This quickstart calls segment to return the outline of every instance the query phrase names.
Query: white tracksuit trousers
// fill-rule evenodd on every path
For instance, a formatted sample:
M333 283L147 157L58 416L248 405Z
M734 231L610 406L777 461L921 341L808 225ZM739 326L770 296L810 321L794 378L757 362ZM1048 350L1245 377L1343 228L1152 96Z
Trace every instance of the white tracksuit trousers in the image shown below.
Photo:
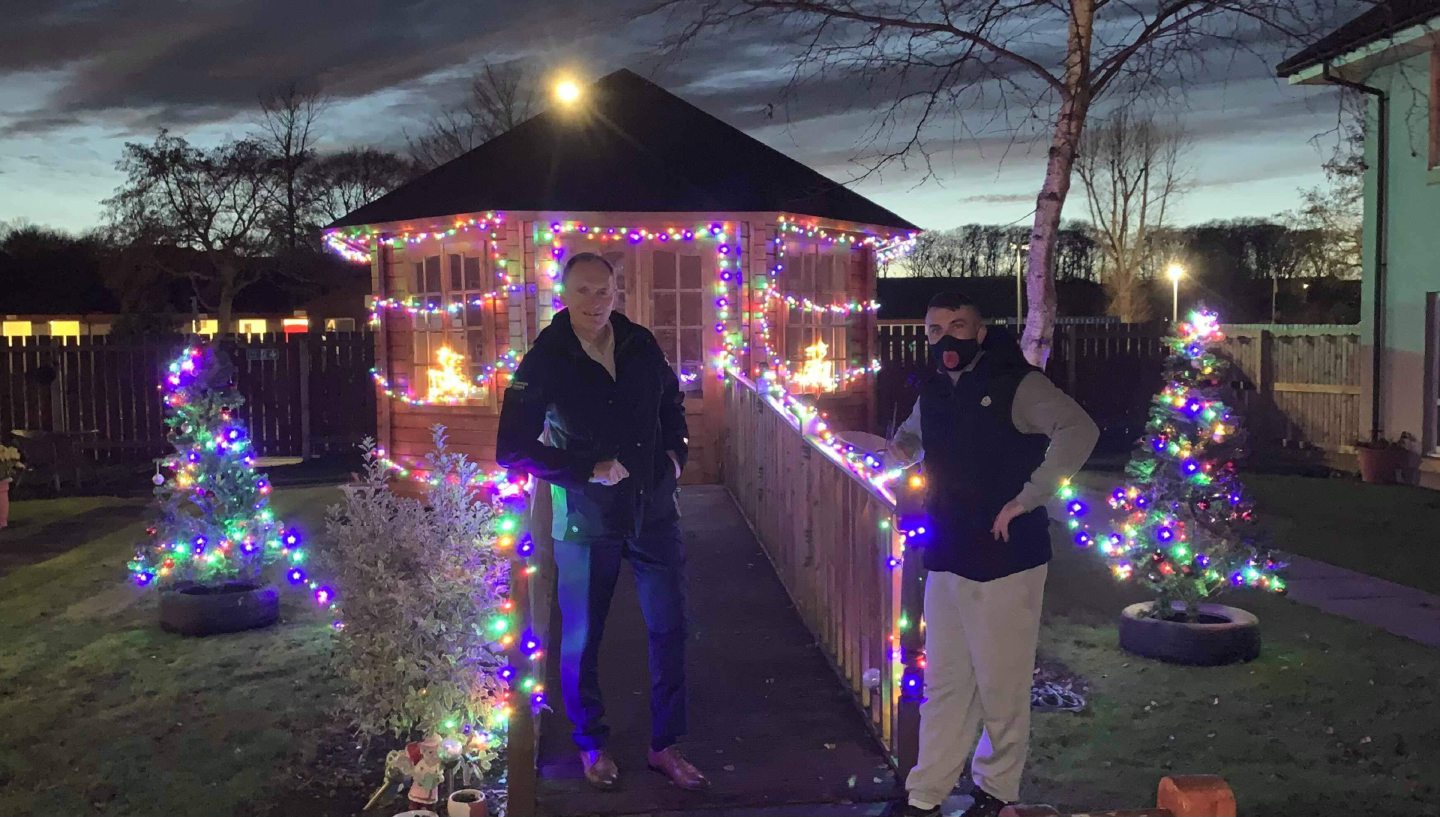
M1029 742L1031 690L1047 564L988 582L978 582L947 572L931 572L927 575L924 606L926 648L925 699L922 703L918 763L905 780L910 803L926 809L941 805L954 788L973 748L972 770L975 783L991 795L1008 802L1017 801Z

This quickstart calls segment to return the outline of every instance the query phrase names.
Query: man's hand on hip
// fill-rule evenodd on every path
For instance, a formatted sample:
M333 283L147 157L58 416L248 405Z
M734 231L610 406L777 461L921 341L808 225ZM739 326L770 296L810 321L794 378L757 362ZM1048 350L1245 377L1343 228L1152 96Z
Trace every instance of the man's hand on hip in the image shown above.
M590 482L608 486L613 486L629 476L628 470L617 460L612 459L597 463L594 468Z
M667 454L674 465L675 475L677 481L680 477L682 472L682 467L678 455L673 451L667 450Z
M1002 508L993 523L992 532L996 540L1002 540L1009 543L1009 524L1017 517L1027 512L1025 508L1017 501L1012 500Z

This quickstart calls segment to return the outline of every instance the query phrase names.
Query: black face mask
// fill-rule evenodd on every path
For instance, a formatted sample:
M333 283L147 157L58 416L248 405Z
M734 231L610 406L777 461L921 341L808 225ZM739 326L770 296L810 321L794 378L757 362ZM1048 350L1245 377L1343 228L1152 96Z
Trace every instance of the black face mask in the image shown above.
M980 345L978 339L970 339L962 340L946 334L937 342L929 346L929 352L932 365L952 372L962 370L972 362L978 353Z

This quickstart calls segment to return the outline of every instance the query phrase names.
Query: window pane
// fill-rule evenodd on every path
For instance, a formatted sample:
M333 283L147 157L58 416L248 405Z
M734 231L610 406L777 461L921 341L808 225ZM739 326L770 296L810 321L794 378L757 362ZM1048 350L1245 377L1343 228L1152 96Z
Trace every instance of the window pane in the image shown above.
M448 255L449 265L449 282L451 291L458 291L463 288L462 269L463 261L462 256L455 254Z
M680 358L682 367L685 371L698 372L703 368L704 353L703 342L703 328L681 329Z
M820 302L830 302L835 292L835 256L828 254L817 255L817 269L816 284Z
M657 326L652 329L660 346L667 358L673 365L677 358L677 330L671 326Z
M697 291L688 291L679 293L680 309L680 315L679 326L699 326L702 322L702 294Z
M677 318L676 293L672 290L656 290L654 298L654 311L651 323L656 327L673 327L677 325Z
M467 304L464 310L464 315L465 325L472 328L478 328L483 325L485 310L483 305L478 306L473 304Z
M484 287L481 278L480 258L468 257L464 259L464 288L468 290L479 290Z
M424 266L423 262L414 262L414 288L416 292L421 293L426 292L424 270Z
M686 255L679 258L679 289L698 289L702 288L701 273L701 258L697 255Z
M484 359L483 332L468 332L467 337L467 346L464 352L467 356L468 367L472 376L480 374L489 361Z
M652 255L654 268L654 288L659 289L676 289L676 280L677 257L673 252L655 250Z
M438 256L430 256L425 259L425 280L424 291L430 293L437 293L442 291L440 257Z
M613 250L603 253L603 257L610 262L615 272L614 282L617 293L615 304L615 310L623 314L626 312L628 275L627 263L628 253Z
M466 311L463 306L465 300L463 294L452 294L449 302L453 305L460 305L462 308L455 309L448 314L447 318L451 326L458 327L463 327L467 324L466 315Z

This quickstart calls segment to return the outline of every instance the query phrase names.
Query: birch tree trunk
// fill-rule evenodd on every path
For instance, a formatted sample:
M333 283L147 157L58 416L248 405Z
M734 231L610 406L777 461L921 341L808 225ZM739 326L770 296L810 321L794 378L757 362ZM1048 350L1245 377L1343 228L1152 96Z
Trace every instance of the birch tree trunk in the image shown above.
M1031 365L1044 368L1052 351L1054 328L1058 310L1054 274L1058 237L1063 208L1070 189L1072 172L1089 106L1090 66L1095 0L1071 0L1071 7L1062 103L1049 150L1044 180L1038 197L1029 247L1026 287L1029 304L1021 347Z

